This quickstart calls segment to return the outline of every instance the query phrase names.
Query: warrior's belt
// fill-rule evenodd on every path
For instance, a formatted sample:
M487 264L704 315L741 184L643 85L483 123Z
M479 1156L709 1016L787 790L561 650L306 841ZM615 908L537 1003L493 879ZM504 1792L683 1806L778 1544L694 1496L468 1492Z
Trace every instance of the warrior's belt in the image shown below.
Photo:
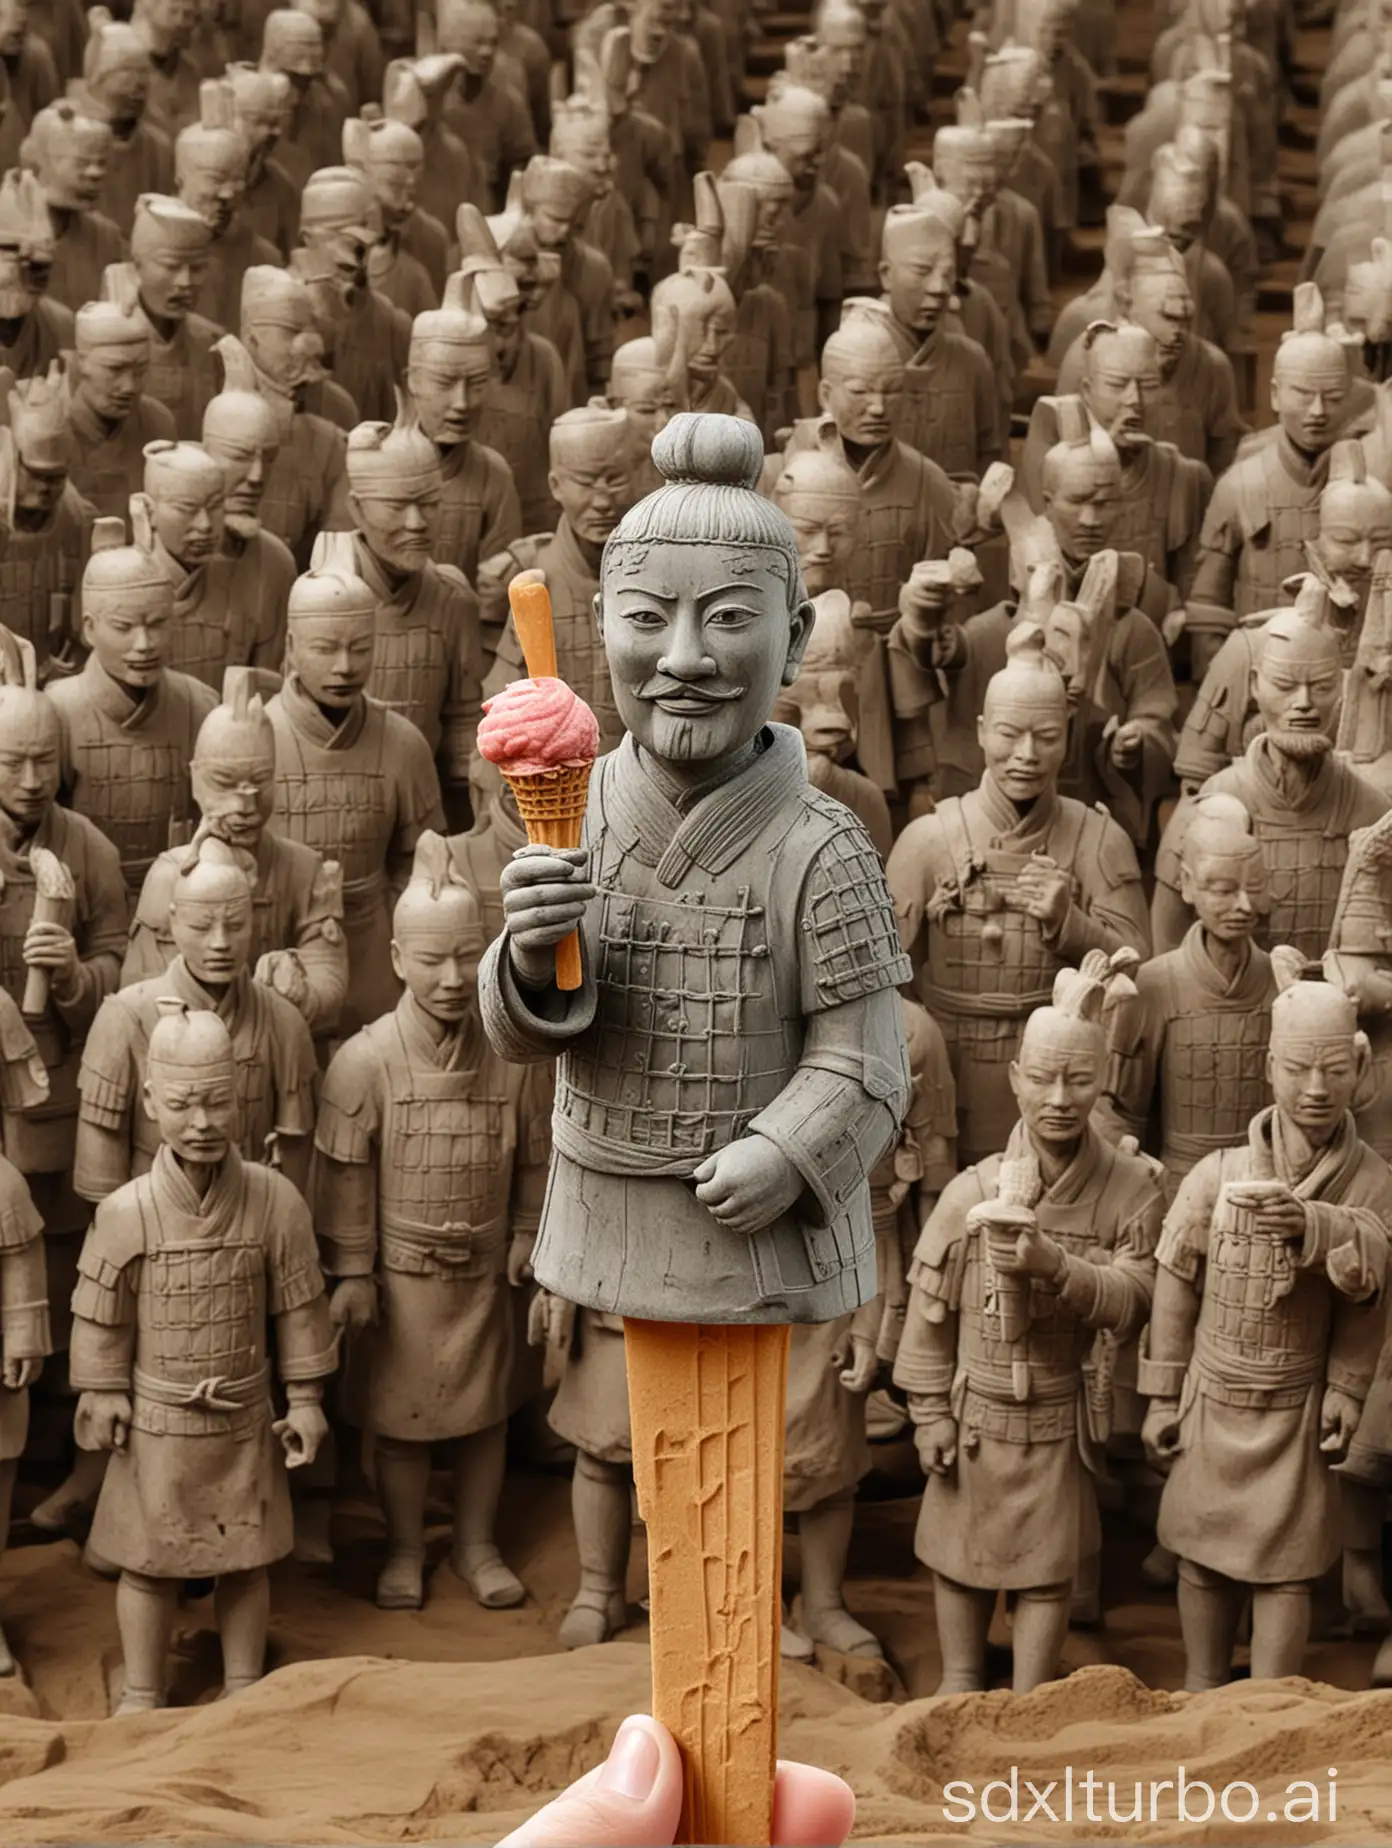
M136 1367L133 1374L134 1396L169 1408L233 1413L246 1409L266 1397L269 1378L269 1365L264 1363L255 1374L238 1379L216 1376L206 1377L195 1382L174 1382L151 1375Z

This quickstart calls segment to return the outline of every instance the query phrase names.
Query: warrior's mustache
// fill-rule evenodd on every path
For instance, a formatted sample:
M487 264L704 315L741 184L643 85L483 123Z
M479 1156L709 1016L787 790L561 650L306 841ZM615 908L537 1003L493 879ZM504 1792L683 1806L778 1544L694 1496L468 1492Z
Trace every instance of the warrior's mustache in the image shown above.
M721 687L704 682L671 679L666 677L656 677L635 688L636 697L652 702L666 698L689 698L716 703L738 700L746 695L747 688L743 686Z

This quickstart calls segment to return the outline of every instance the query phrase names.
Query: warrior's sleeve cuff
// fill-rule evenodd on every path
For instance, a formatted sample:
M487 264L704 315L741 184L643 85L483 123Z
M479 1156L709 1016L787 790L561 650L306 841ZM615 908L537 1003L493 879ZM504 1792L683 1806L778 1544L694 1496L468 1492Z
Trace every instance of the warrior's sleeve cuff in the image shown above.
M0 1349L7 1359L43 1359L53 1352L48 1303L41 1299L30 1303L7 1304L0 1316Z
M1137 1364L1137 1390L1145 1398L1178 1401L1181 1397L1188 1368L1188 1362L1154 1360L1148 1354L1149 1329L1142 1334Z
M553 1059L592 1024L597 1006L597 988L591 973L586 969L581 989L564 994L554 985L530 998L515 977L508 953L508 939L506 931L486 949L479 970L480 1010L485 1033L498 1056L513 1064L529 1064ZM534 1010L538 1002L552 1010L543 1014Z

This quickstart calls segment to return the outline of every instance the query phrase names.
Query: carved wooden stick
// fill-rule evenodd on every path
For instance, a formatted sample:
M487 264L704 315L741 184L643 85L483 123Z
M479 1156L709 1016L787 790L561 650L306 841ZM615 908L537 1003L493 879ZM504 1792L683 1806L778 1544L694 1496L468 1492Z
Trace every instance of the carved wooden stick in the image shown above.
M30 860L37 890L32 920L37 923L57 923L71 929L76 896L75 883L70 869L49 850L37 845L31 850ZM51 971L32 967L27 972L21 1012L31 1018L43 1015L48 1007Z
M641 1515L647 1525L654 1716L672 1731L684 1756L685 1788L680 1843L769 1844L777 1736L782 1549L782 1487L789 1328L778 1325L694 1325L625 1320L633 1463Z

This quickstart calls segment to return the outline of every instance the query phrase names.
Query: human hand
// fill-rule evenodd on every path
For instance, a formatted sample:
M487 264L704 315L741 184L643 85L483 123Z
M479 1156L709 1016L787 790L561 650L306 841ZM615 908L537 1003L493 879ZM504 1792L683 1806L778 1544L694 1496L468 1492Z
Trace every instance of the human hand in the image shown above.
M531 844L518 849L501 871L500 884L510 959L516 975L524 985L544 989L553 984L555 975L555 948L578 927L596 889L589 877L589 855L586 849L557 849Z
M305 1013L311 994L310 987L301 956L294 949L279 949L266 952L258 959L255 970L255 979L288 1000L301 1014Z
M945 1414L923 1424L915 1425L915 1442L920 1465L926 1474L945 1475L952 1467L956 1460L958 1431L957 1420Z
M125 1391L87 1391L80 1395L75 1415L75 1434L80 1447L89 1450L117 1451L125 1448L133 1413L131 1398Z
M1010 1276L1037 1276L1053 1280L1058 1271L1063 1254L1062 1249L1052 1237L1036 1226L1018 1229L993 1229L988 1240L988 1253L991 1265L999 1273Z
M42 1358L24 1358L7 1356L0 1371L0 1382L9 1391L21 1391L35 1383L42 1373Z
M1124 770L1133 768L1140 762L1143 740L1142 728L1132 720L1119 726L1111 736L1109 750L1112 763L1117 769Z
M1337 1387L1329 1386L1324 1393L1321 1409L1320 1429L1321 1433L1320 1451L1334 1462L1342 1461L1346 1456L1361 1419L1361 1403Z
M917 636L925 637L937 631L952 601L952 587L946 571L938 561L921 561L913 566L909 577L899 591L898 610L908 629Z
M856 1396L867 1394L873 1386L878 1370L879 1362L874 1343L859 1334L849 1333L832 1354L830 1366L838 1372L840 1385L849 1393Z
M529 1307L527 1337L529 1346L550 1349L560 1355L569 1351L573 1336L576 1308L574 1304L543 1289L538 1289Z
M1017 876L1011 891L1011 900L1015 908L1034 918L1055 935L1061 929L1071 909L1072 899L1068 876L1052 859L1044 855L1034 855L1025 865Z
M1253 1229L1264 1238L1289 1242L1304 1243L1308 1223L1304 1205L1283 1182L1273 1180L1249 1184L1243 1189L1242 1200L1250 1214Z
M25 966L47 970L59 988L71 990L79 978L81 965L74 936L65 925L32 920L23 939L22 956Z
M286 1467L291 1470L311 1464L329 1433L327 1420L319 1402L290 1405L284 1418L275 1421L272 1426L273 1433L279 1437L285 1454Z
M1179 1403L1176 1399L1151 1399L1143 1421L1141 1437L1146 1456L1154 1466L1164 1473L1181 1449Z
M663 1848L674 1842L683 1801L682 1769L677 1747L668 1730L647 1716L632 1716L622 1724L607 1759L501 1841L497 1848ZM780 1762L776 1770L770 1840L774 1848L838 1848L847 1841L855 1814L855 1798L849 1786L836 1775L812 1766Z
M531 1261L534 1244L534 1234L530 1232L518 1232L513 1234L508 1251L506 1270L508 1283L516 1289L532 1279Z
M336 1329L346 1330L350 1334L355 1334L376 1323L379 1309L377 1285L374 1279L368 1276L355 1276L340 1280L334 1289L329 1305L331 1325Z
M756 1132L734 1141L701 1164L694 1173L696 1198L730 1231L752 1234L771 1223L797 1201L806 1186L800 1173L776 1145Z

